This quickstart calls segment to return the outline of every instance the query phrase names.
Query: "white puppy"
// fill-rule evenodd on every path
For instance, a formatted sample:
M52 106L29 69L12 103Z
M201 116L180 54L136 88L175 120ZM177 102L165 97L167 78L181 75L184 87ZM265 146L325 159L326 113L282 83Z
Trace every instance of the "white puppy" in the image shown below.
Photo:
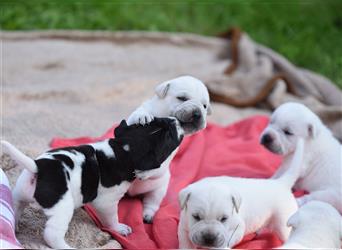
M206 115L211 113L208 90L200 80L190 76L183 76L159 84L155 89L155 95L150 99L146 101L129 116L128 121L129 125L136 123L145 124L153 120L154 117L176 117L180 122L186 134L191 134L206 127ZM159 208L162 201L166 193L170 177L169 165L171 161L176 153L176 150L162 165L160 169L145 172L146 174L144 180L135 180L128 191L129 195L133 196L141 194L144 194L143 201L143 218L146 223L151 223L156 212Z
M303 140L299 140L298 145L293 158L293 167L289 173L276 180L270 179L265 179L222 177L212 177L206 178L188 186L180 192L179 197L181 209L180 221L178 230L179 244L179 248L197 248L195 247L223 248L232 247L239 243L245 235L259 230L265 226L277 233L282 241L286 241L290 233L290 229L286 224L288 219L297 209L297 204L295 199L291 192L291 188L302 163L304 148Z
M288 221L288 226L293 227L288 241L279 248L289 249L311 249L316 248L337 249L341 249L342 231L342 217L334 207L326 203L318 201L310 201L304 205L293 215L292 215Z
M342 190L341 186L342 182L342 148L340 143L333 136L329 130L313 112L303 105L298 103L285 103L277 108L272 115L269 124L262 133L261 139L261 143L272 152L285 156L282 166L278 169L273 178L277 178L288 170L291 159L291 155L299 138L305 139L305 148L304 161L300 173L299 178L295 185L295 189L302 189L310 192L310 194L304 196L298 200L298 204L301 205L311 200L320 200L329 203L342 213Z

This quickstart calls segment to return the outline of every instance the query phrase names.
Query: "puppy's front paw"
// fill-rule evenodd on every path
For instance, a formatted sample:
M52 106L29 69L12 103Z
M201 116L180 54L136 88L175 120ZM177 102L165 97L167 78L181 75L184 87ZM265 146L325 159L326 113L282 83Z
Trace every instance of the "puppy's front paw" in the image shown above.
M132 231L131 227L130 227L127 225L120 223L119 223L115 226L114 226L113 230L114 230L120 234L124 236L127 236L132 233Z
M154 211L150 209L144 209L143 215L143 219L144 223L150 224L153 222L154 214L155 216L155 211Z
M150 123L154 118L155 117L146 111L140 110L139 111L135 111L128 119L127 123L129 124L127 125L138 124L144 125Z
M298 207L300 207L304 205L306 203L307 203L308 200L307 195L305 195L301 197L296 199Z

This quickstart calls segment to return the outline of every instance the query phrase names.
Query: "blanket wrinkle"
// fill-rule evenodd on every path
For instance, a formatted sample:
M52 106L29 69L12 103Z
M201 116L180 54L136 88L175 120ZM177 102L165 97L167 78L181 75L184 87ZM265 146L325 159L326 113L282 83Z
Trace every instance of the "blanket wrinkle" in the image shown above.
M300 102L306 105L321 117L323 121L333 132L338 139L342 141L342 91L327 78L309 70L298 67L289 62L285 57L266 47L253 41L247 34L235 27L229 31L220 35L225 38L229 47L229 55L230 63L221 75L213 75L206 78L207 85L209 89L211 100L216 102L220 102L237 107L257 107L264 106L272 111L281 104L290 101ZM285 90L283 87L284 83L286 86ZM284 91L279 91L280 87Z

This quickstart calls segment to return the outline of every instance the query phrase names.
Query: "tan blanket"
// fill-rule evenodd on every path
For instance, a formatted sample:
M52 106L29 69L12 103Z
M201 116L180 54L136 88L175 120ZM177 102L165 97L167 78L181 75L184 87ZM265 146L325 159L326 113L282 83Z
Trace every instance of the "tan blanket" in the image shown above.
M48 144L53 137L99 136L115 123L128 116L139 105L153 94L154 87L157 83L184 74L190 74L200 78L213 74L220 74L228 62L217 57L226 42L221 39L182 34L145 33L135 32L121 33L99 32L53 32L41 32L1 33L2 47L2 69L3 74L1 94L2 105L1 114L1 138L9 141L29 155L34 157L48 148ZM109 235L100 231L84 212L79 208L73 218L66 239L70 245L79 248L91 248L103 246L107 248L118 247L117 242L111 241ZM42 231L46 220L44 214L33 204L25 209L20 225L18 238L26 248L46 248L42 235ZM251 108L241 110L221 104L214 104L210 121L227 124L254 114L267 114L267 111ZM13 185L20 171L12 162L3 157L0 165L5 171Z
M189 74L206 81L212 90L216 88L240 102L255 97L266 81L276 73L275 59L270 59L275 53L255 44L245 35L235 44L242 50L230 51L231 40L185 34L130 32L101 32L54 31L50 32L1 32L0 36L2 43L2 73L1 98L2 102L1 117L1 138L10 141L33 158L46 149L52 137L98 136L114 124L127 116L144 100L152 95L154 86L159 82L185 74ZM254 114L267 114L279 103L288 98L297 98L287 92L280 80L267 96L267 101L263 100L254 107L247 105L241 108L213 102L213 113L208 120L222 124L228 124ZM75 213L66 238L70 245L78 248L111 247L118 247L117 242L110 239L109 235L100 231L84 212L80 209ZM41 234L46 219L42 212L33 204L25 209L21 220L18 238L26 248L47 248ZM328 106L325 102L325 93L316 86L310 84L299 93L309 93L310 87L317 90L305 98L312 101L315 107L319 102L327 117L334 114L342 118L336 110L338 105ZM1 164L13 185L20 171L8 158L2 157ZM223 71L231 64L236 65L235 73L226 76ZM329 82L309 72L310 77L316 82ZM337 94L342 94L331 85L327 83ZM263 57L258 50L265 51ZM296 68L298 72L307 72ZM235 59L231 56L235 53Z

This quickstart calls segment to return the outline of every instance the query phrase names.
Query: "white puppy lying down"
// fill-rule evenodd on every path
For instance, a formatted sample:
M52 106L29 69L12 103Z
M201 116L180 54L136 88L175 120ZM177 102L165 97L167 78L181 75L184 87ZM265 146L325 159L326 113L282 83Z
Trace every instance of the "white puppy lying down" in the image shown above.
M311 201L299 208L299 209L295 214L291 216L287 225L293 227L288 241L279 248L292 249L299 249L304 248L308 249L317 248L341 249L342 231L342 217L334 207L326 203L318 201Z
M180 221L178 230L179 244L179 248L193 248L198 247L221 248L232 247L239 243L245 235L257 231L263 227L267 227L277 233L282 241L286 241L290 233L290 229L286 224L288 219L297 209L297 204L295 199L291 192L291 188L296 179L296 172L299 171L303 156L304 146L303 140L298 140L298 144L293 158L291 171L280 178L276 180L272 179L236 178L232 177L211 177L203 179L190 185L181 191L179 195L181 210Z
M181 125L184 130L186 135L192 134L206 127L207 116L211 113L208 90L204 84L199 80L190 76L183 76L160 83L155 89L155 95L150 99L146 101L131 114L127 121L128 125L139 124L143 125L152 121L156 117L175 117L180 121ZM129 188L128 194L132 196L143 194L143 218L144 222L151 223L155 214L159 207L166 193L170 178L169 164L175 155L177 150L172 155L167 158L159 169L150 171L145 171L145 176L144 180L136 179Z
M277 108L272 114L269 125L264 130L261 137L261 143L270 151L285 156L283 163L276 173L272 178L277 178L288 170L291 160L291 155L298 139L303 137L305 141L305 149L303 165L300 172L299 178L293 188L309 191L311 193L304 196L298 200L298 204L301 205L311 200L320 200L328 203L335 207L342 214L342 148L340 143L333 136L329 130L313 112L303 105L298 103L285 103Z

